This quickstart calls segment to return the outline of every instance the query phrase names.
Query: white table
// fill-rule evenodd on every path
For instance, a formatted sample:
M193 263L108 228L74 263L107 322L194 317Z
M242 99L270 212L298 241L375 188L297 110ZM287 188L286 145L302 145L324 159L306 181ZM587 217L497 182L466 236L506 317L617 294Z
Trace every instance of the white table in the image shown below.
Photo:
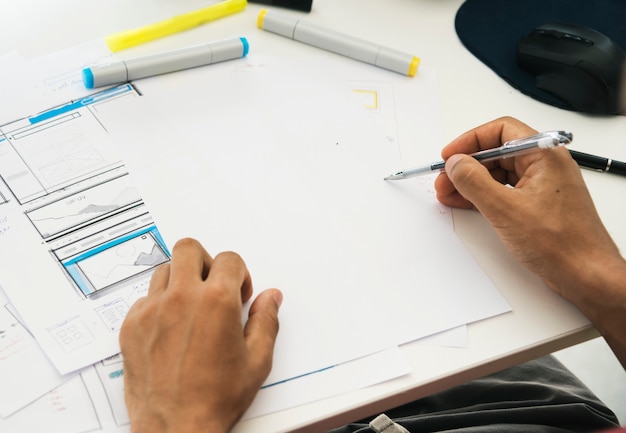
M540 280L526 271L510 257L486 222L476 212L454 210L455 230L511 305L513 312L469 325L469 347L465 349L408 344L401 348L414 370L410 375L382 384L303 406L243 422L235 430L239 432L320 431L370 415L443 389L595 337L598 333L577 310L547 289ZM593 117L558 109L533 100L512 88L464 48L454 32L454 16L462 0L431 1L427 0L315 0L311 14L279 9L283 14L292 14L341 31L415 54L438 71L443 136L446 142L468 129L497 117L507 115L517 117L539 130L570 129L576 134L574 149L626 160L626 117ZM58 0L54 1L23 0L3 4L0 16L0 55L16 48L25 56L36 56L70 47L118 31L133 28L205 6L213 2L196 0ZM315 49L262 32L254 26L260 5L249 4L245 11L184 33L122 52L120 56L135 56L232 36L247 36L256 52L267 55L297 53L301 55ZM622 197L626 179L611 175L586 171L585 176L600 213L621 250L626 250L626 229L622 223L624 204L613 197ZM428 160L439 153L439 149L421 149L416 152Z

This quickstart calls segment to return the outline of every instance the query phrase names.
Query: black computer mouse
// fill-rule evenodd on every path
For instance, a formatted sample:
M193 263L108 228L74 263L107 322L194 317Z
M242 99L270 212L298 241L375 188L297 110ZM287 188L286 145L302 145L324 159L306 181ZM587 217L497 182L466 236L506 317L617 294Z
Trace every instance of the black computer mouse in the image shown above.
M607 36L591 28L565 23L549 23L537 27L519 41L517 48L517 60L519 67L534 75L536 86L552 94L569 105L575 110L588 113L603 114L626 114L626 53Z

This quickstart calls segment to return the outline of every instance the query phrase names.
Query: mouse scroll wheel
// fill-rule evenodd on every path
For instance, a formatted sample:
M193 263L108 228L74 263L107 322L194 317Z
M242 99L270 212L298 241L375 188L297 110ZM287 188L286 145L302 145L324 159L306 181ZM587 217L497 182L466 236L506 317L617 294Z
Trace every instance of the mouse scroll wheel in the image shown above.
M567 40L578 43L582 43L588 46L592 46L594 44L591 40L584 38L580 36L562 32L555 30L545 30L536 30L535 32L537 36L556 39Z

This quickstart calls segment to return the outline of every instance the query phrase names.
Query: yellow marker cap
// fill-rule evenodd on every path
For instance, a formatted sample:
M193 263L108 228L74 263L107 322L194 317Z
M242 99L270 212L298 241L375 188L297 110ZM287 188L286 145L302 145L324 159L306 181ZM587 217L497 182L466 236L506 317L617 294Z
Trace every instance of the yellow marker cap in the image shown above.
M267 13L267 9L262 9L259 13L258 17L257 18L257 26L262 29L263 27L264 20Z
M410 64L408 72L408 76L412 77L416 75L418 67L420 63L420 58L416 57L413 57L413 59Z

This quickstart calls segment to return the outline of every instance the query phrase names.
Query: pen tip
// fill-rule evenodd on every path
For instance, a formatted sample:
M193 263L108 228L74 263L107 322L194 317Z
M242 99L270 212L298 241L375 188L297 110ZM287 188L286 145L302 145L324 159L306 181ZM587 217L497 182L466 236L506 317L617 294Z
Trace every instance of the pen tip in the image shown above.
M390 180L395 180L402 179L403 177L403 172L397 172L397 173L389 175L384 178L385 181Z

